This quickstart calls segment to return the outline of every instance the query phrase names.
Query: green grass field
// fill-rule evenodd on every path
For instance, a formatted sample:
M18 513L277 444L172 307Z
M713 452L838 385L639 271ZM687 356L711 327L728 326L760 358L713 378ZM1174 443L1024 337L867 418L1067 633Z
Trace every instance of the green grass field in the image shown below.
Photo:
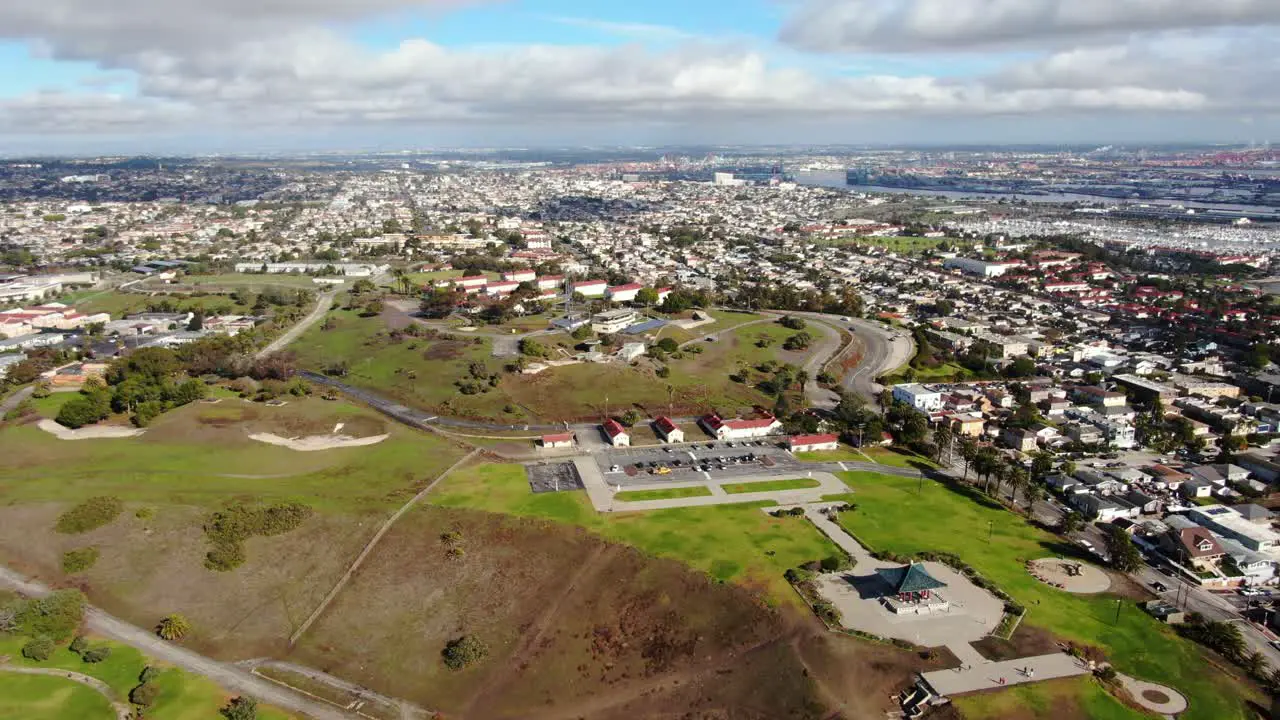
M115 495L126 501L186 505L217 505L234 496L303 502L319 510L354 512L395 506L402 492L436 475L462 455L462 451L445 440L386 422L371 411L345 404L310 398L276 409L229 399L214 405L197 403L164 414L145 434L134 438L84 441L63 441L31 425L6 427L0 431L0 455L6 458L0 473L0 503L75 501L94 495ZM279 416L285 432L308 415L331 430L333 421L383 423L392 437L376 445L304 453L250 440L239 419L246 408L268 427Z
M80 312L89 313L105 312L118 319L130 314L145 311L150 303L167 300L183 311L201 310L207 314L250 314L252 309L250 305L235 302L228 295L208 295L197 297L190 297L179 294L151 296L143 293L133 293L108 290L69 293L58 298L58 302L73 306ZM162 286L155 289L160 292L166 289ZM209 286L211 292L216 288ZM258 290L265 286L256 286Z
M750 383L733 383L728 375L767 360L799 363L805 355L781 351L782 342L793 332L770 322L739 329L712 343L703 343L704 352L668 362L669 378L659 378L652 364L579 364L554 368L533 376L503 372L508 361L492 357L492 339L455 332L453 340L390 339L381 318L363 318L352 312L331 312L332 327L315 326L291 346L303 367L319 370L341 359L348 363L346 382L396 398L402 402L431 412L511 423L532 419L554 422L598 418L607 406L612 413L636 406L651 414L699 414L714 408L727 413L761 404L771 407L774 401L753 386L765 376L752 370ZM454 382L469 376L473 362L500 376L499 386L481 394L463 395ZM539 343L555 349L562 340L572 352L572 343L563 336L540 336ZM774 342L765 349L754 344L763 336ZM739 320L749 321L756 316L745 315ZM542 320L529 320L541 327Z
M50 658L42 663L22 658L20 651L26 639L18 636L0 635L0 656L8 656L11 663L18 666L73 670L106 682L121 701L127 700L128 692L138 684L138 676L150 662L139 651L129 646L105 640L90 638L93 646L108 645L112 652L105 661L88 665L64 646L58 647ZM162 670L156 681L160 688L159 698L145 716L153 720L214 720L220 717L218 711L229 695L214 683L174 668ZM83 693L67 693L65 700L78 704L46 708L41 696L29 695L30 688L18 688L9 682L14 678L39 677L7 674L0 670L0 718L114 718L109 705L97 692L77 684L74 688L81 688L93 698L82 698ZM259 720L286 720L290 715L274 708L259 706ZM65 693L68 681L48 677L60 684L56 688L57 693ZM16 697L5 691L9 688L22 693ZM17 711L9 712L7 703L17 707ZM38 714L52 709L53 714ZM77 714L81 708L86 714Z
M1006 690L970 694L954 698L953 702L966 720L1002 720L1011 716L1023 717L1028 710L1036 717L1087 717L1093 720L1137 720L1152 717L1128 707L1116 699L1092 678L1083 677L1020 685ZM1078 709L1077 713L1066 712L1068 707Z
M761 511L762 505L754 503L676 509L637 513L597 514L583 492L531 494L522 466L486 464L455 472L426 497L428 503L448 507L465 507L538 518L584 527L608 539L630 544L654 555L680 560L723 581L735 582L759 592L769 603L798 605L800 601L782 576L787 569L835 553L835 546L808 523L799 518L772 518Z
M741 494L759 492L781 491L812 488L820 485L819 481L811 479L799 478L801 479L789 479L744 483L726 484L720 485L727 494Z
M16 674L0 670L0 718L20 718L24 720L62 720L69 718L88 720L112 720L115 715L108 700L93 689L71 680L48 676Z
M177 284L196 288L223 289L247 288L253 290L269 287L277 287L314 289L319 287L310 276L290 274L264 274L228 273L216 275L187 275L177 280Z
M619 492L614 495L615 500L634 502L639 501L672 499L711 496L711 492L706 486L686 487L648 490L626 491Z
M859 510L840 515L842 524L873 549L908 555L928 550L952 552L981 572L1029 610L1024 622L1052 631L1063 638L1104 647L1119 670L1139 678L1170 685L1188 696L1191 705L1184 718L1224 719L1246 717L1240 701L1246 689L1238 682L1210 668L1200 647L1178 637L1172 630L1146 615L1130 600L1120 600L1119 622L1115 621L1118 602L1115 597L1071 595L1035 580L1024 568L1025 561L1070 552L1059 538L1034 527L975 492L926 481L922 487L916 480L869 473L844 473L844 479L854 492ZM986 542L989 526L993 540Z
M895 467L910 469L918 469L922 467L934 468L938 466L931 459L913 453L908 450L899 448L873 447L862 449L866 456L870 457L874 462Z

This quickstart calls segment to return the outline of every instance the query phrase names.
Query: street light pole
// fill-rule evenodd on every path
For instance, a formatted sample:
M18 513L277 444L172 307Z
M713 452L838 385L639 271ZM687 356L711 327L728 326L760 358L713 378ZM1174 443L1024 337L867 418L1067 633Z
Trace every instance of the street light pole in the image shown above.
M993 522L989 520L988 524L989 528L988 540L988 544L990 544L992 540L993 532Z

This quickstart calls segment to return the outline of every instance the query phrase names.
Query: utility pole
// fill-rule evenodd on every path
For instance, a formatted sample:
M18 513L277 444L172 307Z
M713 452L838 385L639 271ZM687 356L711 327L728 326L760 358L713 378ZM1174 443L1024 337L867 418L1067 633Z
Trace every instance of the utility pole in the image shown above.
M1116 612L1115 617L1113 621L1113 625L1118 624L1120 613L1122 606L1122 600L1117 598L1116 603Z

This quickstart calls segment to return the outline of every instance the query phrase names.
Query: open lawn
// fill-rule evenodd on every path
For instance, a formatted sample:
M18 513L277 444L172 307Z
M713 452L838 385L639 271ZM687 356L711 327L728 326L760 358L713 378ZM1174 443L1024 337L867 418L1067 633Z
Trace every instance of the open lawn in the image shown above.
M61 555L68 550L92 545L101 553L96 565L75 577L97 604L142 626L151 625L159 614L178 611L190 617L195 628L190 643L206 652L234 659L277 652L299 621L318 603L383 518L464 453L447 440L394 425L370 411L346 404L309 398L274 408L227 398L216 404L196 403L164 415L142 436L128 439L61 441L29 425L0 429L0 451L7 459L0 473L0 557L7 564L59 582L70 580L61 571ZM247 563L233 572L212 572L202 566L209 547L201 530L211 511L235 500L302 503L318 511L295 531L274 537L250 539L245 546ZM267 431L286 436L330 432L338 421L354 436L389 433L387 441L371 446L303 453L247 439L249 431ZM113 524L83 535L59 535L53 529L57 515L72 503L97 494L124 499L127 509Z
M298 274L262 274L228 273L216 275L185 275L176 282L181 286L207 289L230 290L241 288L256 290L268 287L315 289L319 287L310 276ZM157 285L161 290L164 285Z
M58 302L74 306L79 312L88 313L106 312L115 320L131 314L146 311L150 304L167 301L180 311L203 311L206 315L235 314L251 314L252 306L238 303L225 294L213 294L194 296L182 294L167 294L168 287L156 286L154 294L105 290L70 293L58 298ZM217 288L209 285L208 290L212 294ZM264 286L255 286L258 290Z
M0 671L0 718L61 718L109 719L114 717L106 700L97 692L79 684L56 678L10 674ZM130 690L138 684L138 676L150 662L140 652L130 646L99 638L89 637L91 647L106 646L112 650L107 659L99 663L86 663L64 646L59 646L47 661L35 662L22 657L20 651L27 638L0 635L0 656L8 656L11 663L17 666L72 670L106 682L121 701L126 700ZM214 720L221 717L218 711L227 701L228 694L212 682L174 668L163 669L155 681L160 689L158 700L146 713L147 718L155 720ZM14 679L53 680L56 685L46 684L43 688L57 695L28 695L33 686L17 687ZM259 720L284 720L291 716L275 708L259 706ZM50 708L45 701L56 699L74 704ZM71 686L84 692L67 692ZM51 714L40 714L48 710L60 710ZM14 696L10 689L21 694ZM11 712L10 705L18 709Z
M695 312L712 317L715 321L687 330L672 324L665 325L658 333L658 337L671 337L682 343L754 321L760 320L766 316L760 314L744 312L737 312L725 310L699 310ZM688 312L678 315L670 316L654 311L652 316L664 319L671 320L689 319L693 312Z
M728 375L768 360L800 364L806 355L781 350L782 343L793 331L768 323L738 329L711 343L701 343L705 351L669 361L670 377L658 378L656 364L645 359L633 364L580 364L554 368L532 376L504 372L508 360L491 357L493 339L456 332L451 339L390 338L382 318L363 318L351 312L335 311L328 330L318 324L291 346L303 367L321 370L343 360L347 365L346 382L392 397L402 402L431 412L511 423L530 420L553 422L599 418L606 409L615 414L633 406L649 414L695 415L714 409L728 413L762 404L771 407L775 401L754 386L768 376L749 369L747 383L732 382ZM480 383L487 391L465 396L455 382L470 379L473 365L499 377L497 388ZM543 345L557 346L557 335L538 338ZM767 347L756 346L762 336L773 342Z
M427 502L448 507L468 507L550 520L581 526L609 539L629 544L654 555L680 560L721 580L734 582L761 592L771 603L796 605L800 602L782 575L787 569L834 553L834 545L809 524L798 518L773 518L761 512L758 504L727 505L601 515L594 510L583 491L531 494L522 466L485 464L458 471L441 483L428 497Z
M788 479L745 483L725 484L720 487L728 494L740 494L758 492L780 491L812 488L820 485L819 481L811 479L799 478L801 479Z
M1184 718L1222 719L1247 717L1241 701L1248 692L1243 684L1211 668L1202 649L1143 613L1133 602L1105 594L1097 596L1072 595L1052 588L1033 578L1023 567L1027 560L1075 552L1057 537L1034 527L972 490L926 481L922 487L916 480L870 473L844 473L843 478L854 492L858 510L840 515L841 523L873 549L908 555L929 550L955 553L1029 609L1024 622L1050 631L1066 639L1102 647L1120 671L1142 679L1170 685L1187 695L1191 705ZM1116 622L1117 601L1121 610Z
M95 494L113 494L127 501L192 505L215 505L237 496L303 502L318 508L348 511L393 506L416 484L432 478L463 453L448 441L386 422L372 411L338 402L308 398L275 408L228 399L216 404L196 403L164 414L142 435L134 438L75 441L60 440L31 425L10 425L0 430L0 455L6 459L0 474L0 504L47 501L76 501ZM248 432L271 431L284 435L331 431L338 421L387 431L391 438L372 446L303 453L250 440Z
M1152 717L1124 705L1092 678L1080 677L1020 685L1009 689L970 694L954 698L953 702L966 720L1028 720L1051 717L1057 720L1139 720Z
M344 382L392 397L406 404L434 412L447 412L454 415L518 422L527 416L522 412L506 413L505 408L510 402L500 387L472 395L463 395L453 382L471 377L470 368L474 362L487 373L499 373L504 383L511 378L502 371L507 361L492 357L492 340L456 332L448 340L407 337L397 342L390 337L381 318L363 318L351 311L335 311L329 314L329 330L323 322L315 325L290 346L302 367L321 371L335 363L346 362L348 371Z
M115 715L108 700L93 689L74 681L50 676L28 675L5 672L0 668L0 718L20 718L24 720L63 720L70 717L79 720L113 720Z
M864 453L874 462L895 467L911 469L930 468L936 468L937 464L928 458L914 453L904 448L882 447L872 447L862 449Z
M695 486L693 487L685 487L649 490L623 491L615 494L614 499L622 501L639 501L673 499L682 498L711 496L711 492L706 486Z

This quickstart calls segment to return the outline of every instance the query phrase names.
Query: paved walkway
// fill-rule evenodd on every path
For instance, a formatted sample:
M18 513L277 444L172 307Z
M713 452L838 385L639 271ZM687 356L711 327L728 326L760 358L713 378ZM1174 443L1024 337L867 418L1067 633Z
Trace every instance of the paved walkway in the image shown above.
M1188 708L1188 702L1182 694L1166 686L1140 680L1117 672L1117 678L1121 684L1130 694L1135 702L1153 712L1169 717L1185 712Z
M128 623L93 607L87 607L84 620L89 629L104 636L132 646L153 659L170 664L206 678L220 686L230 694L250 695L263 703L272 705L290 712L319 720L352 720L355 716L330 705L311 700L254 675L243 669L208 658L178 645L160 639L152 631ZM43 597L49 594L49 588L7 568L0 567L0 587L7 587L30 597Z
M1055 653L1046 655L997 662L965 663L958 668L922 673L921 677L937 695L949 696L1059 678L1087 675L1091 673L1086 663L1065 653Z
M939 593L950 602L947 610L925 615L901 615L891 612L881 601L885 588L876 571L880 569L901 567L901 563L877 560L857 540L822 511L838 503L803 504L805 515L820 531L851 556L855 564L851 572L820 574L815 581L820 594L839 609L844 627L885 637L904 640L926 647L948 646L958 657L982 658L967 644L984 637L997 627L1003 615L1003 602L979 587L948 566L935 562L925 562L924 566L930 574L948 586Z
M589 498L598 512L628 512L771 501L781 505L796 505L819 502L824 496L849 492L848 486L832 474L819 471L801 471L790 477L776 475L735 477L718 481L711 480L703 481L652 483L626 485L625 491L663 490L687 487L707 487L712 495L694 497L639 501L615 500L613 486L609 485L594 458L580 456L573 459ZM819 485L812 488L732 494L727 493L719 486L723 483L735 484L776 481L783 479L801 479L806 477L817 480Z
M108 684L98 679L82 673L67 670L48 668L22 667L7 665L0 665L0 672L7 672L19 674L50 676L67 679L86 686L94 690L105 697L111 705L118 720L129 720L132 716L132 706L128 703L116 701L116 696Z

